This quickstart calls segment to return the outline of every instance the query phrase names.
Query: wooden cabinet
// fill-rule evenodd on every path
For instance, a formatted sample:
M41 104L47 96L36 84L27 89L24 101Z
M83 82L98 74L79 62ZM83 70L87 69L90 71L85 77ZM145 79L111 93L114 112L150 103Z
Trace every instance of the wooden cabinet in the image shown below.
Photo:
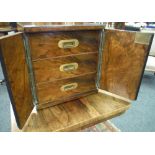
M5 77L7 81L7 86L17 123L19 128L25 131L73 131L81 129L85 127L90 126L121 114L130 107L130 101L125 99L136 100L149 51L153 35L147 33L126 31L110 29L104 29L105 26L93 24L79 24L77 25L50 25L46 26L40 25L32 26L23 25L20 29L22 32L0 38L0 56ZM37 109L37 113L30 114L35 106Z

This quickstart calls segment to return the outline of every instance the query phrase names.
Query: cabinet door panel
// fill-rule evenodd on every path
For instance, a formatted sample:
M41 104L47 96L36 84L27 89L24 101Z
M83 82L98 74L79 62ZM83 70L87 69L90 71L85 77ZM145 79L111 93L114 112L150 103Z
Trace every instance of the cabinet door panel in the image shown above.
M137 96L140 85L144 70L149 51L150 46L152 38L152 34L137 32L126 31L114 30L105 30L105 36L103 52L102 57L102 66L101 73L100 88L110 92L124 97L133 100L137 98Z
M5 78L7 82L7 86L9 94L13 108L18 126L19 128L23 127L33 108L33 102L32 100L31 89L28 74L28 68L27 68L25 52L23 40L22 35L22 33L18 33L10 36L1 37L0 40L0 56L2 64L2 66Z

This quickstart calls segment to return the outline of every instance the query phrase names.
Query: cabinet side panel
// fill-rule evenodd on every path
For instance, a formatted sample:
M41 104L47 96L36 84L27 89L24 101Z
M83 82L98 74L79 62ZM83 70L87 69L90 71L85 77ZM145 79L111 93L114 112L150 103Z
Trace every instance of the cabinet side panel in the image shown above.
M115 30L106 30L105 33L105 41L103 50L102 61L102 68L101 73L100 88L110 92L127 98L132 100L136 100L138 92L141 81L143 75L144 69L148 55L152 34L143 34L139 32L134 32ZM137 42L137 38L139 41L141 42Z
M19 128L23 127L33 108L33 102L31 93L31 89L29 81L28 70L26 62L25 50L24 47L22 35L23 34L19 33L12 36L4 37L5 38L0 38L0 55L2 63L2 66L5 78L7 82L7 86L9 93L9 94L13 108L18 126Z

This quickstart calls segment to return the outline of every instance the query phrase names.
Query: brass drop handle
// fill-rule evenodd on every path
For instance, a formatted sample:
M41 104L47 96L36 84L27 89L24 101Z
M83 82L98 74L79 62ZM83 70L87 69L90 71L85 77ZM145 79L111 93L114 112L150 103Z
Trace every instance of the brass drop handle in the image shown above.
M68 63L70 64L65 64L61 65L59 69L61 70L59 71L66 72L73 71L77 69L78 69L78 63Z
M72 83L68 84L61 86L60 90L64 92L65 91L73 90L77 88L78 87L78 83Z
M76 39L70 39L68 40L60 40L58 43L58 47L61 48L65 48L63 49L70 48L74 48L78 46L79 45L79 41Z

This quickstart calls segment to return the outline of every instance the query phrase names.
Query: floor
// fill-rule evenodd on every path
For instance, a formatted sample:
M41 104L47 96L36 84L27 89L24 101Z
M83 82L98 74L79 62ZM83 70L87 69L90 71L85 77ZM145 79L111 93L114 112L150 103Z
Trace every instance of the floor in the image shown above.
M0 85L0 132L10 131L11 129L10 123L11 121L10 106L10 101L7 90L5 84L4 85ZM2 72L1 65L0 67L0 80L3 79L4 79Z
M120 116L111 120L113 124L122 131L155 131L155 77L152 73L146 72L145 73L143 77L142 83L137 101L135 101L133 102L131 107L127 112ZM0 131L2 132L11 130L10 123L10 106L9 104L10 102L5 84L4 85L0 85ZM0 68L0 79L4 79L3 78L1 67Z

